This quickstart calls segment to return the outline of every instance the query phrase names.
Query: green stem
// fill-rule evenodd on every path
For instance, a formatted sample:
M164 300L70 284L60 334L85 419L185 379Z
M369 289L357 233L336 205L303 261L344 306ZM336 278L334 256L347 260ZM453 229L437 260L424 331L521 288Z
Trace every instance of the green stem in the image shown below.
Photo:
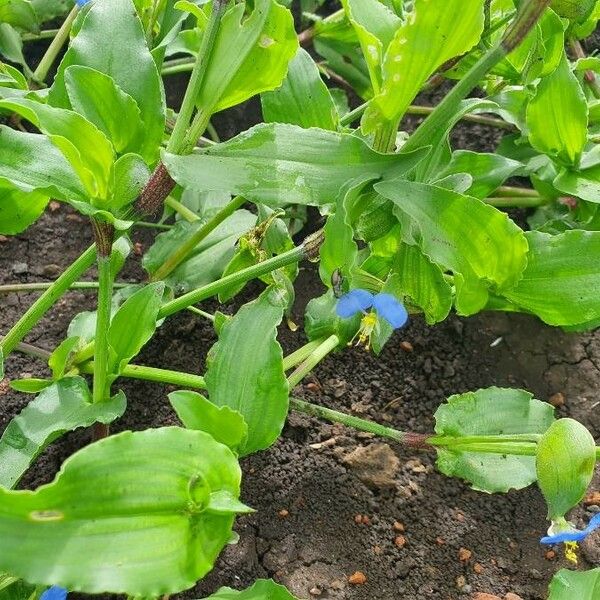
M119 376L122 377L148 381L197 389L207 389L203 376L188 373L132 364L128 364L122 371ZM91 361L79 366L78 369L81 373L93 373L95 368L95 361Z
M171 196L168 196L166 200L165 199L165 204L177 212L182 218L191 223L192 222L200 220L200 217L194 212Z
M197 98L201 88L219 27L221 18L227 6L226 0L214 0L211 14L203 36L201 44L184 97L172 134L167 145L167 151L176 154L181 153L186 141L186 133L190 124L196 103Z
M298 262L306 257L304 246L300 246L279 255L226 276L216 281L189 292L165 304L160 311L158 317L160 319L176 313L196 303L216 295L222 291L239 284L261 276L293 263Z
M93 380L93 403L104 401L110 392L107 388L108 364L109 357L108 338L108 331L110 323L112 292L112 276L110 260L110 256L99 255L97 259L99 284L97 313L95 334Z
M186 310L192 313L207 319L214 323L215 319L215 316L194 306L190 306L186 308Z
M391 122L385 121L376 129L373 142L373 147L377 152L385 153L394 152L396 145L396 139L399 121Z
M172 229L173 225L171 225L160 223L155 223L143 221L137 221L132 225L135 227L140 227L153 229L157 229L165 231Z
M495 196L520 197L530 197L539 198L540 194L535 189L527 188L522 188L510 186L501 186L494 191Z
M309 342L284 358L283 361L283 369L286 371L292 368L304 360L325 341L325 337L320 339Z
M551 201L549 198L526 196L517 196L513 197L505 196L499 197L488 197L483 200L485 203L498 208L533 208L542 206L547 204Z
M96 247L92 245L53 282L49 284L47 289L22 316L2 339L0 344L5 358L12 352L18 342L20 342L54 304L69 288L93 263L96 256Z
M189 72L193 70L195 62L194 60L184 59L178 59L174 60L165 62L161 70L161 75L165 76Z
M0 285L0 294L5 293L13 293L37 291L50 289L56 282L37 282L35 283L12 284ZM78 281L70 284L65 291L72 290L96 290L99 286L98 282L94 281ZM120 282L112 284L114 288L123 288L137 283L135 282Z
M23 42L35 41L54 38L60 30L58 29L49 29L47 30L43 30L36 34L26 33L22 34L21 38Z
M196 231L167 257L163 263L151 277L151 281L158 281L164 279L184 261L185 261L198 245L226 219L245 203L245 198L236 196L220 210L204 225Z
M288 383L291 390L302 381L301 380L313 370L315 366L331 352L339 346L340 341L337 335L333 334L320 344L294 371L288 378Z
M43 83L50 69L56 60L69 36L72 25L78 13L78 5L76 4L70 12L61 26L48 48L37 67L33 73L32 78L39 83Z
M212 114L211 110L199 109L193 119L188 131L186 133L182 144L181 151L182 154L188 154L196 147L202 135L207 129Z

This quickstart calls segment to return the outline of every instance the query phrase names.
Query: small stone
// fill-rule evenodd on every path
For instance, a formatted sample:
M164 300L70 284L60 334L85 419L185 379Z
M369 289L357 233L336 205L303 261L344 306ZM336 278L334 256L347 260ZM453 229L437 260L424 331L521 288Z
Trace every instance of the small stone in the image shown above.
M556 552L553 550L548 550L545 552L545 556L546 560L554 560L556 557Z
M474 573L479 574L480 574L484 571L484 567L479 563L476 563L473 565L473 569Z
M600 512L600 506L596 504L592 504L588 506L587 507L587 511L590 513L595 514Z
M543 576L542 572L537 569L529 569L529 574L532 578L536 580L540 580L544 579L544 574Z
M456 586L458 589L462 589L466 584L467 583L466 579L464 575L460 575L456 577L455 582Z
M316 383L312 382L308 383L304 386L308 391L309 391L313 393L317 393L320 391L319 387Z
M374 488L393 488L396 484L395 478L400 466L400 461L388 444L380 443L375 443L368 446L359 446L355 450L344 456L343 461L354 469L358 477L364 484Z
M370 519L367 515L363 515L362 518L362 524L366 525L370 525L371 523Z
M446 544L446 542L444 538L440 537L436 537L436 543L438 546L442 546Z
M471 559L472 555L472 554L471 550L464 548L461 547L459 550L458 555L460 561L465 563L469 561Z
M51 212L55 212L60 208L60 204L59 202L55 200L51 200L48 205L49 209Z
M408 353L409 353L413 352L414 348L412 344L408 341L402 341L400 344L400 348L404 351Z
M456 520L461 523L465 521L465 517L463 513L457 510L454 516L455 520Z
M557 392L551 396L550 397L548 401L552 406L557 407L563 406L565 403L565 397L561 392Z
M584 505L588 506L593 505L600 505L600 491L594 491L584 497L583 501Z
M495 595L481 592L477 592L472 596L472 600L502 600L501 598Z
M395 547L402 548L406 545L407 541L404 535L398 535L394 540Z
M8 237L4 235L0 235L0 243L4 243L8 241Z
M323 591L318 587L315 586L309 590L310 595L313 596L317 597L322 595Z
M504 600L523 600L522 597L514 593L510 592L505 595Z
M372 550L375 555L382 555L383 553L383 551L381 547L377 545L375 545Z
M285 509L281 509L278 513L278 516L281 518L287 518L289 515L289 511Z
M29 268L28 264L24 262L15 262L12 266L12 272L17 275L25 274L28 272Z
M362 524L362 515L358 514L354 516L354 522L357 524Z
M356 572L349 576L348 578L348 582L352 585L362 585L366 583L367 579L366 575L362 572L360 571L356 571Z
M395 521L393 524L393 529L398 532L401 533L405 532L405 528L404 524L398 521Z
M141 256L143 253L143 244L139 242L135 242L133 245L133 251L136 256Z
M71 213L66 216L66 220L73 222L81 223L85 221L84 220L83 218L77 214L75 214Z
M333 590L342 590L345 586L344 582L343 581L339 579L335 579L330 583L329 587Z
M61 274L62 270L60 266L56 264L53 263L46 265L42 268L42 276L53 279L57 277Z

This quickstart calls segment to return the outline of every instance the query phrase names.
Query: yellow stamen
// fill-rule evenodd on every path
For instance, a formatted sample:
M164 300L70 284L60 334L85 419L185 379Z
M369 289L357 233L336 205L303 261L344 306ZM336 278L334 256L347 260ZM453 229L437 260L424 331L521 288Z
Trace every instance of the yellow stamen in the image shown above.
M578 547L578 543L575 541L568 541L564 543L565 547L565 558L574 564L578 564L578 560L576 551Z

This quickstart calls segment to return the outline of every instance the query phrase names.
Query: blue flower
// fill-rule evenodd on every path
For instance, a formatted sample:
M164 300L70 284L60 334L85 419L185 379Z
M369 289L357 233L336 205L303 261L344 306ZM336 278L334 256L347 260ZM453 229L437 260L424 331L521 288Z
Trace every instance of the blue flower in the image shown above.
M381 293L374 295L363 289L355 289L339 298L336 307L336 314L342 318L350 318L360 313L364 315L361 322L361 327L358 333L359 339L358 344L366 344L367 350L370 345L370 338L378 322L378 318L384 319L393 329L397 329L405 325L408 319L408 314L404 305L391 294Z
M82 7L90 1L91 0L76 0L76 4L80 7Z
M66 589L58 586L52 586L43 592L41 596L40 595L40 600L65 600L68 593Z
M575 529L563 518L552 523L547 536L541 538L540 543L545 544L553 544L564 543L565 547L565 555L567 559L576 564L577 560L576 550L580 541L584 540L587 536L600 527L600 512L591 518L586 528L582 530ZM556 533L553 532L558 529Z

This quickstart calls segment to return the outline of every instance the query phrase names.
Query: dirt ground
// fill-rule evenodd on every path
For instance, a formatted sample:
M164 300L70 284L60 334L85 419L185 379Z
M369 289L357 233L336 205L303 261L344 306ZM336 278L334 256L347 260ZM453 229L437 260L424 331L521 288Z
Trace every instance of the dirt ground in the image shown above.
M227 547L210 575L180 598L199 598L224 585L243 587L259 577L274 577L299 597L350 600L434 599L447 600L470 598L478 591L503 597L510 591L525 600L545 599L548 582L559 568L567 566L563 557L547 555L537 541L547 527L544 502L535 487L503 495L484 495L436 472L431 453L403 449L360 433L292 413L280 439L271 449L243 460L244 478L242 500L257 510L256 514L238 519L239 544ZM416 317L389 342L379 359L356 348L328 357L294 393L306 399L406 430L431 432L433 412L449 395L492 385L523 387L542 400L564 400L557 413L579 419L599 438L600 416L597 405L600 369L600 335L569 335L527 316L486 313L466 320L455 316L432 328ZM0 241L0 283L50 281L93 240L85 220L63 206L46 215L24 234ZM210 324L187 313L168 319L135 362L140 364L202 373L206 352L217 338ZM165 395L174 388L131 380L117 382L128 397L128 410L111 431L136 430L178 423ZM63 340L70 318L79 311L95 307L91 292L72 292L66 295L26 339L47 350ZM21 483L30 488L50 480L65 458L89 441L90 431L80 430L67 435L47 449ZM259 120L258 103L253 101L216 117L217 129L226 139ZM452 136L456 147L492 150L499 134L479 127L464 126ZM34 299L33 293L0 295L0 332L6 331ZM323 292L313 267L305 264L299 280L294 319L301 324L306 301ZM7 377L43 376L47 371L42 362L14 353L7 362ZM31 398L0 386L0 431ZM580 568L600 564L600 534L585 541ZM119 280L142 280L139 256L133 254ZM282 329L280 339L286 353L305 342L302 334ZM151 244L155 231L139 228L132 235L142 250ZM227 306L228 313L258 293L259 285L250 287L238 304ZM173 78L168 92L175 105L182 78ZM587 517L600 509L594 505L576 510L574 519ZM351 584L347 579L358 570L366 576L364 584ZM402 340L412 343L412 353L401 349ZM217 306L209 301L202 306L208 310Z

